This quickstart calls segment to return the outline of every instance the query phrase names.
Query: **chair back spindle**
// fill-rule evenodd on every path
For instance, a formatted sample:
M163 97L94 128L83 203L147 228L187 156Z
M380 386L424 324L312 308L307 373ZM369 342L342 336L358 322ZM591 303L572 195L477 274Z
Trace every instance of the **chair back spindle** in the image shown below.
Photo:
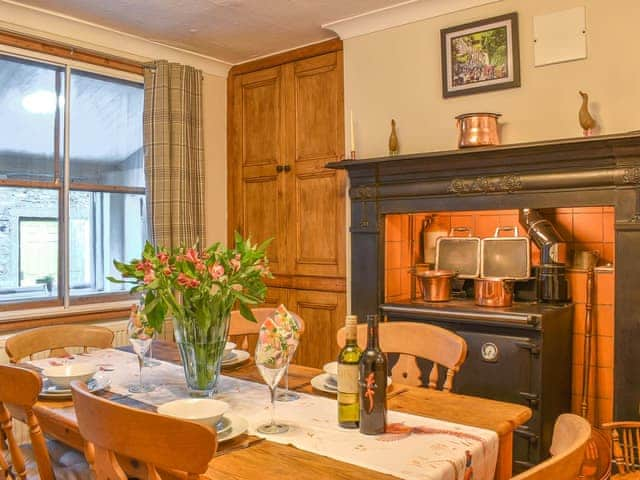
M14 473L20 480L26 480L27 476L25 458L18 444L13 431L11 409L16 408L22 410L29 430L29 434L39 475L42 480L55 480L53 470L44 435L32 408L36 402L42 387L42 382L40 378L35 372L19 367L11 365L0 365L0 424L6 439ZM3 470L8 467L9 462L4 457L0 464Z
M434 363L430 371L427 384L428 388L436 389L440 380L439 375L439 366L446 368L446 375L442 387L445 392L452 389L454 376L460 369L467 355L467 344L463 338L448 330L432 325L423 323L394 321L379 323L379 338L380 346L383 352L400 354L400 358L392 370L392 379L396 382L412 385L422 385L420 369L417 364L417 358L424 358ZM367 340L367 328L365 324L359 324L357 328L358 344L364 350ZM337 341L341 348L345 342L345 327L338 330Z
M640 422L636 421L623 421L602 424L602 428L610 434L611 442L612 460L613 468L615 475L611 478L624 478L633 474L633 478L640 477Z

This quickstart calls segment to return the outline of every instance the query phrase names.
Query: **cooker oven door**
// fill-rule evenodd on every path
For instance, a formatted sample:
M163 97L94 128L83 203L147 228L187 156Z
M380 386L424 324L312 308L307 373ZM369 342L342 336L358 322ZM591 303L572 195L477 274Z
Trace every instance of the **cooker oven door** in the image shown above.
M534 369L534 362L539 361L535 351L535 345L533 339L528 336L500 335L461 330L455 332L466 340L468 348L468 356L461 369L454 379L454 390L459 393L528 405L527 401L520 392L537 393L532 391L532 373Z

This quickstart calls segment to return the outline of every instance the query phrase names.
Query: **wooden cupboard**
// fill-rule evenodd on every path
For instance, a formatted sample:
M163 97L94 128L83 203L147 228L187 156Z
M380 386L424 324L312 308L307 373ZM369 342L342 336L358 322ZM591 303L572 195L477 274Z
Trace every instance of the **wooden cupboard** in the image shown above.
M273 238L268 254L275 278L270 282L266 305L285 304L305 320L306 330L297 355L297 363L319 367L337 356L335 334L343 322L345 311L346 268L345 249L345 177L343 172L323 168L327 162L338 160L344 157L344 126L342 44L338 41L331 42L255 62L255 70L248 63L232 68L229 79L228 158L229 186L229 237L237 230L257 241Z

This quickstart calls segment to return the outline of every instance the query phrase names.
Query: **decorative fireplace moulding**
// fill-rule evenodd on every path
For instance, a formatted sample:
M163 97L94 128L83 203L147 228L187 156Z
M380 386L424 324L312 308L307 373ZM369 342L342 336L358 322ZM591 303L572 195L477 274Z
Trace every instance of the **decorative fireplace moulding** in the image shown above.
M532 208L549 208L611 205L615 207L616 227L615 331L614 414L617 419L637 419L640 390L636 368L640 361L640 308L635 300L640 284L640 131L625 134L491 147L336 162L328 164L327 168L346 169L350 177L351 221L351 298L352 312L361 316L379 309L384 300L384 215L395 213Z

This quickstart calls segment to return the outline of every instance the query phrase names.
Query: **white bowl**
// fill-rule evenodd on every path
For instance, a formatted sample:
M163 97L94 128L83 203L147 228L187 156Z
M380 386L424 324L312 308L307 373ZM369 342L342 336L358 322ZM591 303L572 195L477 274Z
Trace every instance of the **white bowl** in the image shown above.
M216 425L223 415L229 410L230 406L225 402L212 399L202 399L190 398L188 399L181 399L173 401L160 405L157 410L160 414L195 422L215 429Z
M232 351L238 346L234 343L232 342L226 342L226 344L223 353L223 358L227 358L231 355Z
M337 360L332 362L326 363L323 367L324 372L328 375L329 375L330 380L334 382L337 382L338 369L338 364Z
M53 384L59 388L67 389L70 388L70 382L77 380L87 382L96 374L97 370L96 366L92 364L79 362L60 366L51 366L44 369L41 373Z

